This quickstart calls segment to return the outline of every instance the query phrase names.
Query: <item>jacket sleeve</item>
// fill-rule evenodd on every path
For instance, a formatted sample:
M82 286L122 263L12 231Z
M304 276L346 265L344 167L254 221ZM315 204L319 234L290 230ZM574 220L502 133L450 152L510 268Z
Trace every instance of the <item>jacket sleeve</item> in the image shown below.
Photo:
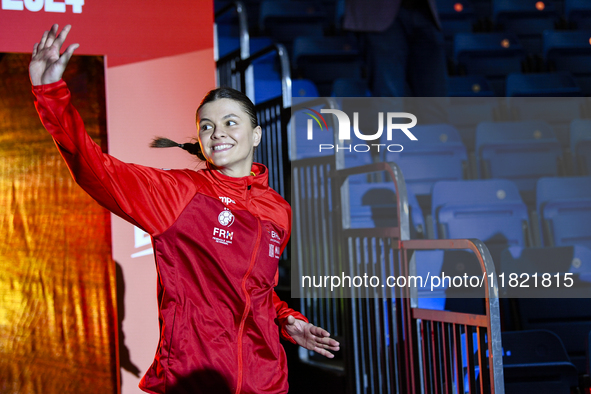
M288 334L285 328L287 321L288 316L292 315L294 318L309 322L307 318L300 313L291 308L288 307L287 303L281 300L273 289L273 303L275 307L277 315L277 323L281 329L280 333L283 338L295 344L295 340Z
M34 86L35 104L43 124L53 138L75 181L94 199L102 206L152 235L163 232L173 223L196 192L197 186L189 171L175 170L168 171L132 164L124 163L101 151L100 147L87 134L80 115L71 103L70 91L63 80L47 85Z
M294 318L302 320L308 323L308 319L300 313L291 308L288 307L287 303L281 300L273 289L273 302L277 315L277 322L281 329L280 333L283 338L295 344L295 340L289 335L285 329L285 324L286 326L288 316L292 315ZM288 215L287 222L287 235L281 249L282 254L289 240L291 231L291 208L286 201ZM277 271L275 275L275 285L277 285L279 276Z

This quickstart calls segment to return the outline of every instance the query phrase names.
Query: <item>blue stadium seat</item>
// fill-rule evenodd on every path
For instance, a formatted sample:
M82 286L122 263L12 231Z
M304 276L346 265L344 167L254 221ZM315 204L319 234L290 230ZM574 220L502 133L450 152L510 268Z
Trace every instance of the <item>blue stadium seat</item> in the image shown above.
M514 120L542 120L546 122L552 127L557 138L564 149L568 148L570 141L570 122L582 116L586 106L585 99L581 97L583 92L570 73L564 72L555 73L525 74L510 74L507 79L507 96L514 96L506 101L507 105Z
M543 43L544 57L550 70L567 71L571 73L581 87L584 95L591 95L591 30L585 30L581 31L545 31L543 37Z
M506 296L515 298L509 314L518 320L514 322L505 321L506 326L520 327L524 329L545 329L551 331L560 337L572 362L581 374L585 372L585 344L591 325L591 250L583 246L531 248L510 247L502 252L500 259L501 271L505 273L505 283L511 274L519 275L518 283L529 284L530 288L520 287L506 288ZM541 285L544 273L549 274L552 279L548 288ZM564 273L571 273L572 287L565 287ZM534 286L534 276L537 272L538 287ZM556 286L556 273L559 273L560 285ZM525 274L529 274L529 280L525 283Z
M238 37L239 33L239 26L238 15L235 9L227 11L215 18L216 28L218 37ZM229 1L214 1L214 12L217 13L232 2Z
M254 77L255 81L260 79L267 80L280 80L281 76L274 62L264 60L268 57L265 56L260 62L257 61L253 62L254 72Z
M434 184L432 194L432 216L435 224L436 238L444 239L451 238L478 238L487 244L496 263L495 254L507 246L527 246L531 245L529 232L527 207L523 202L516 186L512 181L500 180L442 181Z
M577 29L582 30L591 30L591 3L587 0L564 0L564 14L569 22L574 25Z
M494 93L485 77L480 75L469 75L467 76L456 76L447 78L447 95L450 97L493 97Z
M273 98L278 97L282 94L281 80L277 79L263 79L259 78L255 80L255 98L254 103L258 104ZM292 80L292 97L318 97L318 90L312 81L304 79Z
M556 22L558 21L560 16L553 1L527 0L493 0L493 20L502 30L516 34L524 49L529 53L542 55L542 32L545 30L553 30Z
M445 124L415 126L412 133L419 139L405 144L405 149L399 153L386 152L385 161L397 163L401 168L408 186L419 198L424 209L429 213L432 186L435 182L445 180L459 180L468 178L468 159L466 149L462 142L459 132L453 126Z
M475 19L474 10L470 1L466 0L437 0L436 3L442 30L445 40L446 52L447 56L451 56L453 49L453 38L456 33L471 33Z
M332 97L371 97L371 93L366 80L361 78L339 78L334 81L332 87Z
M260 36L258 37L250 37L249 41L250 47L250 53L253 54L273 44L274 43L272 37Z
M281 95L281 81L278 79L262 79L258 78L260 79L255 79L254 83L255 95L254 104L258 104Z
M519 122L484 122L479 124L476 131L476 152L481 178L503 178L513 180L519 189L526 204L533 205L535 201L535 189L537 180L542 177L559 175L562 171L561 159L562 149L552 129L547 123L540 121L523 121Z
M549 246L583 245L591 249L591 177L568 177L564 178L541 178L537 183L537 210L543 227L544 243Z
M311 80L317 85L321 96L325 97L330 95L333 81L339 78L361 78L361 66L362 62L358 48L355 42L346 37L299 37L294 40L293 47L293 57L292 64L296 74Z
M587 119L574 119L570 126L570 144L571 152L574 156L576 172L580 175L591 175L591 120Z
M319 97L318 90L313 82L309 80L305 79L293 79L292 82L292 97Z
M508 247L501 252L500 257L498 275L504 274L503 280L505 284L500 290L502 296L525 298L562 298L567 297L571 298L580 297L588 298L591 294L591 250L581 245L542 247L525 248L517 246ZM565 283L564 276L560 277L560 283L556 287L556 278L552 277L553 283L549 283L545 286L541 284L545 273L552 275L559 273L571 273L572 283L567 289ZM518 282L524 286L509 286L508 282L512 274L518 274ZM523 274L529 274L529 278L520 275ZM591 308L588 312L591 321ZM537 278L532 277L537 273ZM551 311L547 311L549 316Z
M497 96L504 96L505 79L506 75L516 72L520 72L522 68L521 64L525 57L525 51L514 34L510 33L460 33L455 35L454 42L454 59L460 68L465 70L467 74L484 75L489 81L493 90Z
M444 35L453 37L457 33L468 33L472 32L472 25L475 20L474 10L472 4L469 0L437 0L436 3L441 24Z
M581 89L576 82L570 73L566 72L556 72L552 73L540 73L530 74L512 73L507 76L506 85L506 97L569 97L582 95Z
M284 44L289 50L294 39L299 36L322 36L327 19L327 15L321 3L310 1L300 1L296 2L287 0L268 0L262 2L260 8L260 18L259 29L265 34Z
M494 94L491 89L491 94L480 97L476 96L449 97L447 109L448 117L448 122L458 129L462 137L464 143L469 152L474 152L475 148L475 130L478 124L485 121L494 121L498 119L502 108L504 108L504 103L497 97L492 97Z
M218 50L218 58L221 58L230 53L234 51L239 49L240 44L239 43L239 38L237 37L222 36L218 36L217 40Z
M529 330L525 331L502 332L502 337L505 393L510 394L518 393L561 394L570 394L574 390L578 390L578 375L576 367L572 364L559 337L547 330Z

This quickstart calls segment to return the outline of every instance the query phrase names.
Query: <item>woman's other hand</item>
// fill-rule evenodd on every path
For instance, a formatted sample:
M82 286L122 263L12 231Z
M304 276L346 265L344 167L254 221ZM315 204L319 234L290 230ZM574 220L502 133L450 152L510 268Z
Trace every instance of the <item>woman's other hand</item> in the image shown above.
M329 351L337 351L341 348L339 342L331 338L329 333L325 330L310 323L297 319L290 315L287 319L287 323L285 326L287 333L295 340L297 344L309 350L312 350L320 354L329 358L333 358L335 356Z
M66 25L58 35L58 25L54 24L49 31L44 32L39 43L35 43L29 68L29 72L31 81L34 86L53 83L61 79L67 64L71 57L75 49L79 48L79 44L71 44L60 57L61 48L71 28L71 25Z

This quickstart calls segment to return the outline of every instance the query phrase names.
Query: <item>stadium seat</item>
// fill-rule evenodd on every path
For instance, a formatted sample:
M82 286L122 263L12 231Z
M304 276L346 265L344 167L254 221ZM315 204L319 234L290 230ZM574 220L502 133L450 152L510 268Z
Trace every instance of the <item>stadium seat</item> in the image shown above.
M545 30L553 30L556 23L560 16L553 1L527 0L493 0L493 19L497 26L504 31L516 34L527 53L542 55L542 32Z
M540 73L530 74L512 73L507 76L506 85L506 97L564 97L581 96L581 89L576 82L570 73L566 72L556 72L552 73Z
M585 372L585 343L591 327L591 250L583 246L530 248L511 247L502 252L500 260L501 272L504 272L506 296L514 298L509 315L515 317L517 321L505 322L505 326L517 327L528 330L533 329L543 329L551 331L560 337L572 362L581 374ZM510 274L517 274L519 283L530 287L509 287L508 282ZM570 288L564 285L569 283L563 273L570 273L573 280ZM541 284L545 274L550 274L546 279L546 285ZM537 272L538 283L536 288L534 276ZM556 276L557 272L560 282L558 286ZM525 274L530 274L527 282Z
M449 97L493 97L494 93L485 77L480 75L469 75L467 76L455 76L447 78L447 93Z
M504 106L504 102L497 97L493 97L492 89L491 94L480 97L467 95L458 97L449 97L447 106L448 122L457 128L468 151L473 153L475 149L475 130L478 124L485 121L494 121L498 120L502 113Z
M507 79L507 96L511 97L506 102L513 120L542 120L548 123L553 129L557 138L564 149L568 148L570 143L569 132L571 121L582 116L586 106L585 99L581 98L582 90L569 72L555 72L553 73L527 74L510 74Z
M255 79L255 98L254 103L258 104L273 98L278 97L282 94L282 90L281 81L278 79ZM292 97L318 97L318 92L313 82L305 79L292 80Z
M292 43L296 37L303 36L322 36L327 19L327 15L321 3L310 1L300 1L296 2L287 0L268 0L262 2L260 6L260 20L259 27L262 33L270 36L282 43L290 50Z
M591 120L587 119L574 119L570 126L570 144L571 152L574 156L576 172L580 175L591 175Z
M305 79L293 79L292 82L292 97L318 97L319 95L318 90L313 82L309 80Z
M334 81L332 87L332 97L371 97L371 93L366 80L361 78L339 78Z
M240 44L238 37L224 36L218 36L217 38L218 54L218 58L222 58L232 52L239 49Z
M580 30L591 30L591 3L586 0L564 0L564 14L568 22L570 23L576 28Z
M454 59L460 68L468 74L484 75L489 81L493 90L497 96L504 96L505 79L506 75L516 72L520 72L522 68L521 64L525 57L525 51L514 34L510 33L457 33L454 39Z
M537 209L543 229L544 239L544 244L550 246L583 245L591 249L591 177L566 177L564 178L541 178L537 183Z
M544 56L549 70L566 71L571 73L581 87L584 95L591 95L591 30L584 30L580 31L545 31L543 37L543 44Z
M321 95L325 97L330 95L333 81L339 78L360 78L362 61L356 43L350 39L345 37L299 37L294 40L293 47L293 58L292 62L295 75L299 75L305 78L312 80L317 86Z
M474 22L474 11L472 4L469 0L437 0L436 3L441 24L444 35L452 37L457 33L470 33L472 30L472 25Z
M453 126L445 124L414 126L413 133L419 140L406 143L404 151L397 153L385 152L385 160L389 162L395 162L400 166L409 189L412 189L419 199L424 210L430 213L431 190L435 182L445 180L459 180L468 178L468 159L466 149L457 130Z
M519 189L526 204L532 206L535 202L535 190L537 179L546 176L556 176L562 173L562 149L552 129L547 123L540 121L522 121L520 122L484 122L479 124L476 131L476 154L481 177L485 179L492 178L503 178L513 180Z
M436 3L442 31L444 35L447 56L451 57L453 49L453 38L456 33L471 33L475 19L474 10L470 1L466 0L437 0Z
M591 293L591 250L582 245L568 246L541 247L525 248L517 246L508 247L501 252L497 276L503 274L504 287L499 284L502 297L533 298L562 298L589 297ZM571 273L572 283L564 280L564 276L560 276L560 281L557 287L555 273ZM517 282L521 285L513 286L508 284L512 274L517 274ZM542 283L544 273L552 275L551 282ZM591 321L591 308L588 312ZM537 273L537 277L532 276ZM548 316L552 312L548 311Z
M510 394L534 393L541 394L569 394L578 389L578 375L577 370L570 360L559 337L547 330L530 330L524 331L503 332L502 335L505 393Z
M436 237L441 239L456 238L477 238L483 241L489 248L494 261L498 264L497 254L504 248L508 246L528 246L532 244L528 222L528 212L515 184L508 180L441 181L434 184L432 194L432 215L435 227Z
M238 14L235 9L227 11L220 15L215 18L216 28L217 33L219 37L232 37L230 36L238 37L239 33L239 27ZM214 2L214 12L217 13L221 11L224 8L232 3L231 1L218 1L220 0Z

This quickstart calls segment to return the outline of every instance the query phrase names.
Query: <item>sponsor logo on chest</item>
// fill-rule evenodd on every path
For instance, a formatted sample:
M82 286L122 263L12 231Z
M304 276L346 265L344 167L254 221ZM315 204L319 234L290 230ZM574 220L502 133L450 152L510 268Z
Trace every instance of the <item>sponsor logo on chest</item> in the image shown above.
M225 205L236 204L236 202L230 198L228 197L223 196L219 196L219 198Z

